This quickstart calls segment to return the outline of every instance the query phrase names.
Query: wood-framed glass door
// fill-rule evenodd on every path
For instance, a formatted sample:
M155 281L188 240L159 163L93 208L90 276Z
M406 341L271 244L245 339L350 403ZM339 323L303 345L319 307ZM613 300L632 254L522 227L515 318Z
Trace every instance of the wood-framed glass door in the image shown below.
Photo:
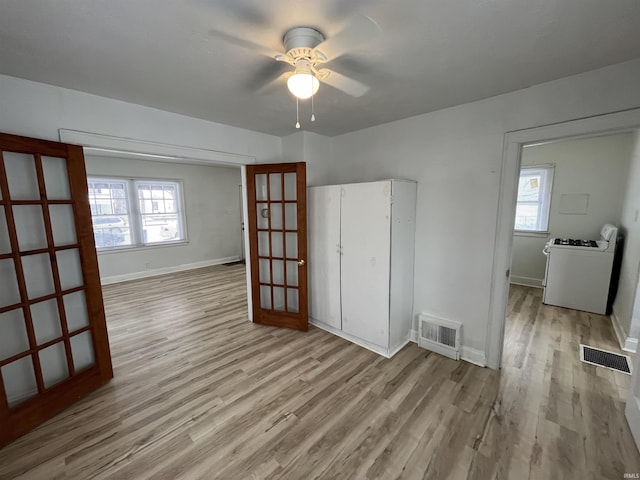
M249 225L250 255L253 321L262 324L291 328L306 331L308 327L308 320L306 210L306 163L294 163L253 165L247 166L247 208Z
M77 400L105 383L113 376L91 218L83 153L81 147L0 133L0 442L2 446L47 420Z

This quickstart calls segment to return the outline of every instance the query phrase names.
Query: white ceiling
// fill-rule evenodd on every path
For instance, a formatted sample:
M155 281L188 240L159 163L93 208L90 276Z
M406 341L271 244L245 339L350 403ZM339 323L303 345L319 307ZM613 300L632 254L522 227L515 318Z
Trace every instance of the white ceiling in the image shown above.
M281 50L283 32L296 25L315 27L329 37L342 30L355 15L367 15L378 23L382 32L374 42L332 62L330 67L372 87L365 96L356 99L323 84L315 98L316 123L309 123L309 102L301 102L301 128L331 136L511 91L539 83L640 57L640 1L632 0L246 0L6 0L0 6L0 73L60 86L280 136L295 132L295 101L284 85L258 92L265 81L280 74L284 65L241 46L244 41L257 43L273 51Z

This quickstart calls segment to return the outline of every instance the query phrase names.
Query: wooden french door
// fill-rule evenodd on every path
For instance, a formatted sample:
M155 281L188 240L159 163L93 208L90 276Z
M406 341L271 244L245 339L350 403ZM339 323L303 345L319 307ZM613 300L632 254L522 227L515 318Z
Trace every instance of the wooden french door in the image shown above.
M251 273L253 322L263 324L307 331L308 325L306 210L306 163L294 163L255 165L247 166L247 188Z
M0 133L0 447L42 423L113 377L91 219L82 147Z

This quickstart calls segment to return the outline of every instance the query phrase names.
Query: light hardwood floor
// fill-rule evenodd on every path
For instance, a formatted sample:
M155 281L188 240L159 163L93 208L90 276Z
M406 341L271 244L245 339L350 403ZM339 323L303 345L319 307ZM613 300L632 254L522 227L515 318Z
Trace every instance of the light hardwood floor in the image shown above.
M0 478L63 479L286 478L290 479L445 478L501 479L622 478L625 472L640 472L640 459L622 412L630 377L578 362L576 351L580 342L615 350L616 344L607 318L541 305L539 290L515 286L511 289L503 371L497 372L431 354L411 343L390 361L314 327L305 333L255 325L247 322L243 266L219 266L105 287L105 301L115 372L112 382L22 438L0 450Z

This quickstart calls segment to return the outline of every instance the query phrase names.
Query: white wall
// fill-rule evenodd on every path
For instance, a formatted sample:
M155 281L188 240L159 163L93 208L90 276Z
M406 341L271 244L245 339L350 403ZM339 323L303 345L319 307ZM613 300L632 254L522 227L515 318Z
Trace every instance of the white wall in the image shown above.
M281 161L281 139L277 137L142 106L36 82L0 75L0 132L59 141L58 129L62 128L140 140L241 154L256 157L257 162ZM175 95L181 95L178 88Z
M600 229L605 222L619 225L634 136L630 133L619 134L568 140L523 148L522 155L522 166L555 165L553 183L549 223L549 235L514 234L512 261L512 282L530 285L541 286L545 272L546 258L541 251L549 237L598 239ZM565 214L561 213L561 197L565 194L589 194L587 213L583 215Z
M405 178L418 180L418 191L414 301L414 314L424 311L437 316L464 322L463 345L468 350L484 351L489 318L489 308L493 258L504 136L506 132L622 110L640 106L640 59L480 101L402 120L336 137L333 141L332 168L325 169L319 182L336 183L389 178Z
M130 178L173 179L182 180L188 243L101 252L98 256L102 283L133 276L138 272L149 274L159 270L223 262L241 256L240 207L239 202L240 168L177 164L105 157L86 156L87 175L100 175Z
M120 101L26 80L0 75L0 132L58 141L60 129L74 130L139 140L253 156L258 163L281 161L282 151L281 138L273 136ZM233 200L238 199L238 194L234 193ZM175 262L186 261L181 258Z
M640 338L640 295L636 295L640 290L638 282L640 269L640 132L636 132L633 138L633 149L631 163L626 183L626 193L623 204L620 224L622 232L625 236L625 242L619 287L614 306L614 313L625 335L636 339Z
M298 162L302 161L307 162L307 185L312 186L322 184L323 179L327 177L332 166L331 159L332 138L310 132L300 131L282 138L282 157L284 162Z

